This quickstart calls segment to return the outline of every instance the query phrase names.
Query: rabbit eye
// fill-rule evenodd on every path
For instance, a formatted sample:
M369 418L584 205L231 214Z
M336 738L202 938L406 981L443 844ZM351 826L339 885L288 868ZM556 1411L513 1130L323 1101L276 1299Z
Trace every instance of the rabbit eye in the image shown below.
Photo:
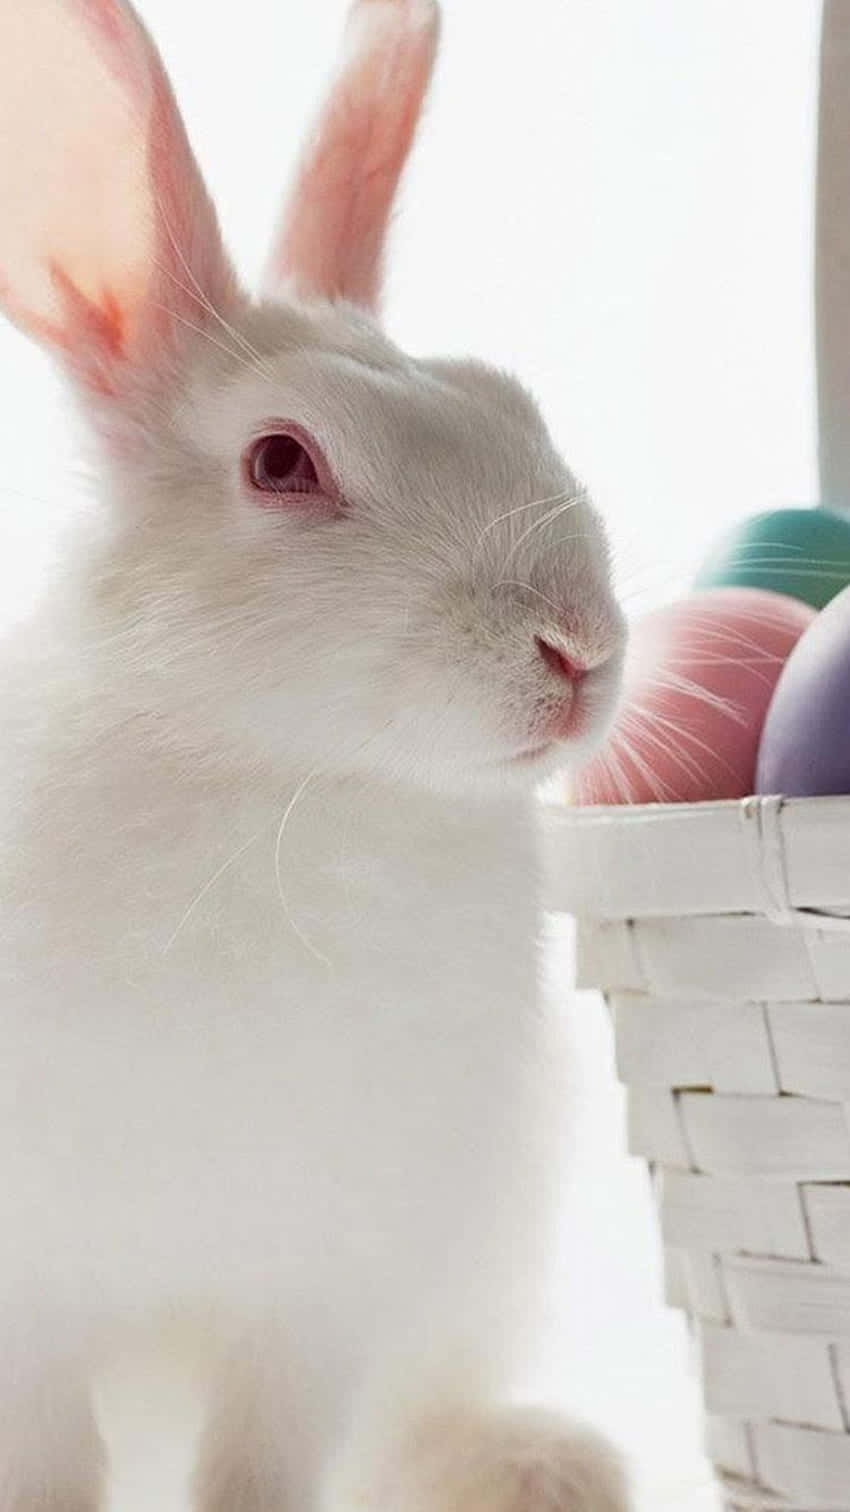
M316 467L308 450L296 437L288 434L275 434L264 437L254 444L248 456L248 472L252 485L266 493L310 493L322 491Z
M268 429L251 443L243 454L241 462L243 480L253 493L257 502L270 509L301 509L306 517L336 517L344 512L344 500L337 482L317 441L298 422L282 419L267 421Z

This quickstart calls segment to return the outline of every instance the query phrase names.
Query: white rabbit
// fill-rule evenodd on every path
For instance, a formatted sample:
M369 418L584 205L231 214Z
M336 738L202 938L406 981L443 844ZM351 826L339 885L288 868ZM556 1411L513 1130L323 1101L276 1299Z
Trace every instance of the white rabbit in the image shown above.
M304 156L259 303L238 289L160 61L139 20L123 0L0 0L0 304L63 362L88 423L102 489L43 611L4 653L0 1129L0 1512L92 1512L100 1499L103 1455L90 1400L90 1381L127 1334L170 1315L197 1318L217 1357L194 1487L198 1512L622 1512L629 1499L616 1455L592 1434L515 1399L536 1338L557 1211L563 1066L556 1017L540 994L534 785L599 740L615 705L624 640L601 525L517 381L472 361L412 360L384 335L375 315L384 231L433 60L438 20L432 0L356 0L341 69Z

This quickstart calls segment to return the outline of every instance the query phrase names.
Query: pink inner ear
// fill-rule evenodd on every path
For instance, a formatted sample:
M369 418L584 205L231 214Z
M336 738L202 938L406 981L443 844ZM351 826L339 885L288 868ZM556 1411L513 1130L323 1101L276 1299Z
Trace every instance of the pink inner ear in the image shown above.
M102 392L117 388L122 358L138 365L154 362L174 330L174 315L197 322L201 301L193 282L213 301L230 288L230 276L211 210L158 55L131 9L119 0L0 0L0 204L9 209L0 225L0 304L30 333L62 352L85 381Z
M438 12L432 0L357 0L350 14L343 65L297 174L268 267L265 284L273 291L289 282L300 294L347 298L373 308L378 300L382 253L392 201L414 134L433 64L438 30Z
M147 280L152 250L152 221L145 191L144 140L133 117L133 103L93 53L90 39L73 6L58 0L28 0L25 6L5 0L0 15L2 114L0 121L0 201L5 209L0 237L0 268L14 314L37 332L66 330L66 291L76 290L78 310L82 301L128 308L137 303Z

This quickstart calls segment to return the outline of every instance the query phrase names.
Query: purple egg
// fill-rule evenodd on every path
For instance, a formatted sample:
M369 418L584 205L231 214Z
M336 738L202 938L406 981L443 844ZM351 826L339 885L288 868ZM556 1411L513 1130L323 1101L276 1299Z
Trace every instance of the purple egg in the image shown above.
M756 792L793 796L850 795L850 587L844 589L819 613L794 647L778 680L763 727L756 772Z

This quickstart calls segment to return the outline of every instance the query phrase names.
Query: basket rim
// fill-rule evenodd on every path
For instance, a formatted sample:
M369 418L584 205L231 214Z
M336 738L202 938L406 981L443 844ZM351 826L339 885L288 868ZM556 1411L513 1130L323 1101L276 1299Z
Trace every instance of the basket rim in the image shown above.
M850 795L786 798L780 795L751 796L737 800L720 800L697 803L574 807L547 799L540 806L545 876L544 904L548 909L604 920L720 914L755 915L778 923L807 925L810 911L839 915L850 913Z
M819 795L802 797L779 794L762 795L750 794L741 798L706 800L692 803L654 802L644 804L598 805L584 805L561 801L548 797L541 800L541 806L545 812L568 817L570 821L578 825L596 825L646 823L648 819L663 823L668 816L703 815L739 812L742 807L758 805L767 802L777 803L785 810L827 814L831 811L839 817L843 814L850 818L850 795Z

